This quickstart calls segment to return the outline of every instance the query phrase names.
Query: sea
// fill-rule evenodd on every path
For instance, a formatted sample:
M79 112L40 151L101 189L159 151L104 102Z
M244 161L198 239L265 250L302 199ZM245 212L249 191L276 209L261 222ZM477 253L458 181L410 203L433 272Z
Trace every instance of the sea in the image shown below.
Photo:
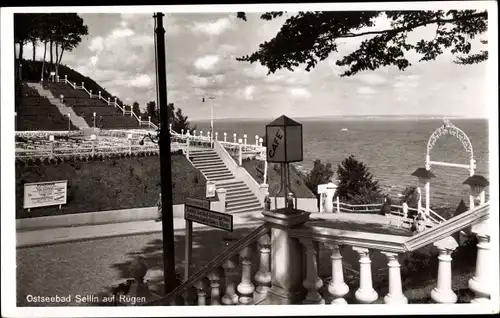
M418 185L418 179L410 175L419 167L424 167L428 141L433 132L444 124L441 118L395 118L373 117L335 117L333 118L291 118L303 125L303 161L295 164L298 169L307 172L312 168L314 160L319 159L324 163L331 163L334 171L343 159L351 155L365 164L373 175L374 180L378 180L383 192L397 198L406 187ZM470 176L467 169L454 167L432 166L431 170L436 176L430 183L430 202L432 207L456 207L462 198L468 206L469 187L462 183ZM450 121L466 134L471 142L476 166L475 172L489 179L489 131L487 119L471 119L455 118ZM227 133L228 141L232 141L234 132L240 139L247 133L247 143L255 143L255 135L264 136L266 125L274 119L215 119L214 124L214 131L218 132L219 140L223 140L223 132ZM470 154L466 152L461 142L455 136L441 135L430 152L430 160L462 164L469 164ZM210 121L191 121L197 130L209 131ZM487 188L485 197L489 197Z

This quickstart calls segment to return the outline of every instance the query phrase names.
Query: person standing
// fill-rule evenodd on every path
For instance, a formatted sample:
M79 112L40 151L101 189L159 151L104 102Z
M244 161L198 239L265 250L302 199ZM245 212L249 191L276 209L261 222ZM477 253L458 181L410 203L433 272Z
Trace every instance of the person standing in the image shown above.
M157 202L158 212L158 216L156 220L156 222L162 221L162 203L161 192L159 195L159 198Z

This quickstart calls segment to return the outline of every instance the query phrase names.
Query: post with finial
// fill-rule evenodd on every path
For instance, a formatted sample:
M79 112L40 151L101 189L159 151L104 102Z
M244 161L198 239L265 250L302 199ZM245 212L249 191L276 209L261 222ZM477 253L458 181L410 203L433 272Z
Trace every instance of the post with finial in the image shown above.
M247 143L247 136L245 133L243 137L244 139L244 144L246 147Z
M215 132L215 140L218 141L218 132Z
M224 135L224 142L227 142L227 134L225 131L223 135Z
M233 135L234 143L237 143L237 135L235 132Z
M255 135L255 144L256 146L260 145L258 144L259 140L259 136L257 135Z
M110 105L110 97L108 97L107 102L108 105Z
M281 187L276 195L281 197L284 201L284 206L278 209L276 197L274 201L274 210L263 212L265 224L271 229L271 247L280 247L273 250L271 262L272 266L271 273L271 287L268 291L266 298L269 304L275 305L282 304L296 304L304 299L303 288L303 282L305 270L305 258L302 246L299 240L291 235L290 229L305 223L309 218L310 213L298 209L297 202L297 197L291 187L289 163L303 161L302 128L301 124L285 116L281 116L266 126L266 163L280 163Z
M67 82L67 75L65 75L65 82L67 85L68 80Z
M242 166L242 141L241 137L238 141L239 145L239 166Z
M103 98L101 96L101 91L98 92L99 99Z

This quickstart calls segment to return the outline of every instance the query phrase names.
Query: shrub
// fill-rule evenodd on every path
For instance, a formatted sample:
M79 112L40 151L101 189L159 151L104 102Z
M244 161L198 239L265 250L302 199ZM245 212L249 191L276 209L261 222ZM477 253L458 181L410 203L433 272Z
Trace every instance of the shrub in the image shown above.
M313 169L306 175L305 182L306 186L312 191L314 195L317 195L317 185L324 184L330 182L333 176L334 172L332 169L331 163L327 162L325 166L319 159L315 159Z
M340 199L347 200L360 200L362 201L370 197L378 197L377 195L380 191L378 181L373 181L373 177L366 165L354 158L351 154L349 157L343 160L341 164L338 165L337 172L339 183L337 191L337 195Z

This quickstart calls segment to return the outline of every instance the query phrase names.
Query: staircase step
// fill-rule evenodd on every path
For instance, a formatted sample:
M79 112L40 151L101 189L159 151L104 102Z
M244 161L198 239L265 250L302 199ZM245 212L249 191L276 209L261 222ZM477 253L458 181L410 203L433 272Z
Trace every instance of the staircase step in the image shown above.
M220 157L216 156L205 156L207 157L192 156L190 155L191 158L190 158L192 162L196 162L213 161L215 160L220 161L218 160L222 161Z
M211 181L229 180L235 179L234 178L234 176L230 175L230 176L217 177L213 177L207 178Z
M238 191L235 191L227 192L226 198L235 198L247 195L254 195L252 191L250 189L246 188L243 188ZM217 186L218 188L222 188L227 189L226 187L221 186Z
M212 150L192 150L191 149L190 154L194 154L192 155L196 156L214 155L218 156L217 152L216 152Z
M245 191L250 189L244 184L242 185L224 186L222 186L223 187L227 190L228 195L234 193L240 193L241 191ZM219 185L216 186L220 187L221 187L221 186Z
M229 171L229 169L225 166L224 166L220 165L222 166L217 166L206 168L200 169L198 170L202 170L204 172L221 171L227 171L225 170Z
M197 168L197 169L210 168L216 168L222 167L226 168L226 166L221 162L215 162L213 163L193 163L193 166Z
M244 185L246 184L242 181L236 181L232 182L226 182L218 184L221 186L229 186L240 185Z
M208 178L213 178L226 177L226 176L234 178L234 176L229 172L225 173L209 174L203 174Z
M244 206L252 204L256 204L261 205L255 197L248 197L246 198L227 202L227 208L240 206Z
M252 212L262 212L263 208L258 203L257 205L253 205L245 206L230 208L229 207L226 209L226 213L230 213L231 214L235 213Z
M226 196L226 201L228 202L232 202L240 200L250 199L257 200L257 198L249 191L250 192L243 193L239 193L235 195L231 196Z
M241 206L247 206L256 205L260 206L260 204L256 197L249 197L251 198L242 199L235 201L228 202L227 205L228 208L235 208Z

